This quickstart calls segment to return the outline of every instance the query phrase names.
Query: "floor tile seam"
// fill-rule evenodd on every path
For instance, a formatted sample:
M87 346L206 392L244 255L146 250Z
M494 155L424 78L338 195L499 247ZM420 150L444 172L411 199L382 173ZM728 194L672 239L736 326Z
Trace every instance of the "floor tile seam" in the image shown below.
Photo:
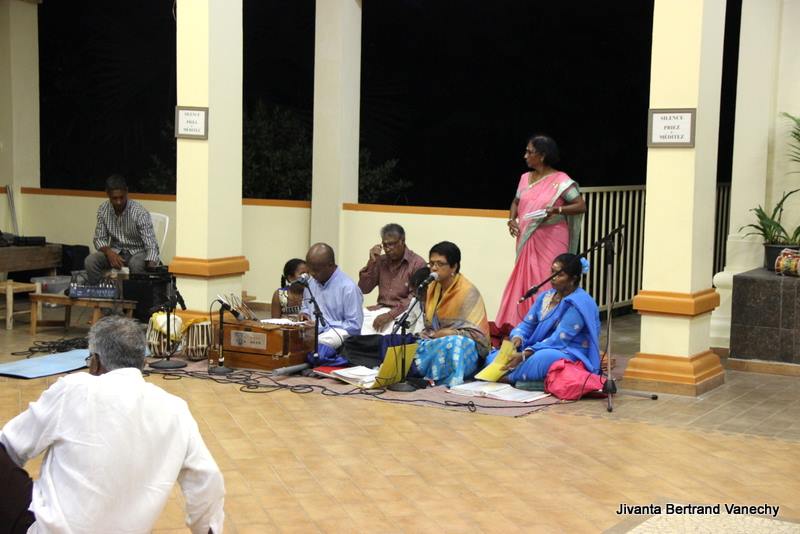
M635 419L623 416L623 419L612 419L612 415L599 419L603 421L620 424L627 422L628 423L644 424L670 430L683 431L687 431L699 435L706 433L720 433L732 437L738 437L744 439L767 439L765 438L776 439L788 443L792 443L798 440L784 438L779 438L776 436L767 436L755 434L749 434L739 431L730 431L726 433L725 429L721 429L716 427L708 428L699 428L682 424L673 424L639 419ZM581 413L563 413L557 414L553 413L548 415L568 417L577 417L597 419L593 416Z

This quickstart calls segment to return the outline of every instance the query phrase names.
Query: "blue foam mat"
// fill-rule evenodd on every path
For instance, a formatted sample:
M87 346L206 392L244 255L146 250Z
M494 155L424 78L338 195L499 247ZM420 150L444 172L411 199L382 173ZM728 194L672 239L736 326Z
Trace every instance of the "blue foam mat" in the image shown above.
M38 378L58 374L65 373L86 367L86 359L89 355L88 349L77 349L71 351L43 356L24 359L0 365L0 375L18 378Z

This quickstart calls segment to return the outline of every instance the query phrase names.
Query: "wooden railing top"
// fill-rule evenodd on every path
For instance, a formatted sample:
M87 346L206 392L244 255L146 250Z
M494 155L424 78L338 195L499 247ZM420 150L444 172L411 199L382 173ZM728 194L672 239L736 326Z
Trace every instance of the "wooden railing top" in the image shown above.
M88 190L22 187L20 191L24 194L80 197L95 198L106 198L105 191ZM246 198L241 200L243 205L264 206L292 207L297 208L310 208L311 203L307 201L272 199L254 199ZM176 195L161 194L139 193L132 192L128 195L133 199L138 200L144 200L176 202Z
M382 212L433 215L466 216L475 217L508 218L508 210L479 209L467 208L428 207L422 206L408 206L369 204L343 203L343 209L347 211Z
M21 190L22 194L61 196L89 197L94 198L106 198L107 194L103 191L44 188L22 187ZM176 201L176 195L139 193L129 193L130 198L137 200Z

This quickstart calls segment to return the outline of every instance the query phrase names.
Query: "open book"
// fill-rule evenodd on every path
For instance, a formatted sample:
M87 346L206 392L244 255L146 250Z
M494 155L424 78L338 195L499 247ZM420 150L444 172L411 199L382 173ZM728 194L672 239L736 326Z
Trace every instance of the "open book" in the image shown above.
M313 372L317 375L330 378L338 378L332 374L335 371L347 368L343 366L321 366L313 368Z
M378 374L378 370L369 368L364 366L357 366L332 371L331 375L336 378L345 382L359 387L366 388L372 386Z
M508 384L490 382L474 381L449 388L447 391L455 394L467 396L484 397L500 400L525 403L534 401L551 395L542 391L528 391L517 389Z

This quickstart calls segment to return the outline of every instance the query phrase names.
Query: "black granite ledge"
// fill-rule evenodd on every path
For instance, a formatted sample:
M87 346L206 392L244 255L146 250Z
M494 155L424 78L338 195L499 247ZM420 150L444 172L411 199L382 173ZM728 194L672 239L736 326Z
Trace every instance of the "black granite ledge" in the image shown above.
M730 357L742 359L755 359L800 364L800 278L778 275L771 271L760 268L735 275L733 281L731 329L730 344Z

